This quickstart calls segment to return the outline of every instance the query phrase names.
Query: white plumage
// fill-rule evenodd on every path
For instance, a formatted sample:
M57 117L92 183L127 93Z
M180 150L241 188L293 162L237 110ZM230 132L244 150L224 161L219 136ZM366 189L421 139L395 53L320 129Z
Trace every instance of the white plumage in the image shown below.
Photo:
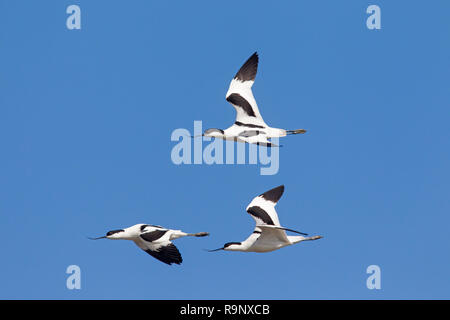
M256 75L259 61L258 54L255 52L243 65L232 80L226 95L226 99L236 109L236 119L234 124L227 129L223 130L214 128L205 130L203 136L212 137L223 139L256 144L271 147L276 145L267 139L274 138L283 137L289 134L297 134L307 132L304 129L290 130L269 127L263 119L258 108L256 101L253 95L252 88Z
M193 234L183 232L180 230L174 230L165 228L160 226L145 224L137 224L128 228L108 231L106 235L98 238L89 238L93 240L103 239L104 238L114 240L131 240L140 248L155 258L169 265L173 263L177 264L181 264L183 260L181 254L172 241L181 237L189 236L202 237L210 234L206 232L202 232Z
M305 237L307 234L280 226L279 219L275 207L278 201L281 197L284 191L284 186L282 185L266 192L254 198L246 209L255 221L256 225L252 234L245 240L241 242L228 242L221 248L210 251L226 250L231 251L258 252L268 252L303 241L320 239L322 236ZM290 231L303 236L288 236L285 231Z

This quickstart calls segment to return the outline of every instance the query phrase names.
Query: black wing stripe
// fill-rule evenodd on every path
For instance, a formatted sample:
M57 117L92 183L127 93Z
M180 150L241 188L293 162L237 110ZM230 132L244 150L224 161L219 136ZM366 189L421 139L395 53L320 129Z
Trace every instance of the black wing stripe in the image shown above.
M236 120L235 125L240 126L245 126L249 128L265 128L264 126L252 124L247 124L237 121Z
M226 99L227 101L236 106L242 108L247 115L251 117L256 117L256 116L249 102L239 94L237 93L231 93Z
M235 79L242 81L254 81L254 80L256 76L258 65L259 60L257 52L255 52L244 64L237 73L234 78Z
M167 231L168 230L157 230L153 231L141 234L140 237L144 240L150 242L152 242L161 238Z
M264 198L266 200L270 201L276 204L281 197L284 191L284 185L281 185L266 192L260 195L260 197Z
M145 250L145 253L146 252L155 258L169 265L173 263L177 264L181 264L183 260L181 255L177 248L171 243L166 246L164 246L160 248L156 251L149 250Z
M253 206L249 208L248 208L247 212L256 218L261 220L263 222L268 225L274 225L274 223L273 221L267 212L260 207L258 206Z

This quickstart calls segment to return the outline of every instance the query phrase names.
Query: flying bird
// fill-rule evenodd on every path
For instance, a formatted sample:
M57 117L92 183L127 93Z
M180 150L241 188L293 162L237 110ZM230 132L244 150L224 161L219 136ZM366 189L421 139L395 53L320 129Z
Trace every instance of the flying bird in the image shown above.
M182 263L182 257L178 249L171 241L182 237L189 236L201 237L210 235L206 232L195 233L193 234L183 232L180 230L172 230L157 225L141 224L137 224L128 228L108 231L106 235L98 238L88 238L92 240L105 239L103 238L114 240L131 240L140 248L155 258L169 265L173 263L178 264Z
M256 51L243 65L232 80L230 84L228 92L226 94L226 99L236 110L236 118L235 122L232 126L225 130L213 128L205 130L202 136L218 138L225 140L229 140L254 144L270 147L277 145L270 142L268 139L278 137L282 137L292 134L301 134L307 131L303 129L289 130L269 127L263 120L252 92L252 88L257 72L259 58Z
M281 227L275 207L278 201L281 197L284 191L284 186L282 185L262 194L254 198L248 206L246 210L256 222L256 226L252 234L244 242L228 242L221 248L213 250L209 250L210 252L222 250L232 251L255 252L270 252L290 245L309 240L316 240L322 238L322 236L305 237L307 234L287 228ZM300 236L287 236L286 231L297 233Z

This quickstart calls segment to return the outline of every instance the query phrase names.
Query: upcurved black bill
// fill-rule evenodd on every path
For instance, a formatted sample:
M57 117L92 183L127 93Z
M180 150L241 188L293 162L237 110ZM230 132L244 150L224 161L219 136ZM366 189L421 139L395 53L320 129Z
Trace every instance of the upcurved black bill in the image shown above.
M107 238L106 236L104 236L95 238L88 237L88 239L93 240L97 240Z
M214 252L222 250L224 250L223 246L222 248L215 249L211 250L205 250L209 252Z

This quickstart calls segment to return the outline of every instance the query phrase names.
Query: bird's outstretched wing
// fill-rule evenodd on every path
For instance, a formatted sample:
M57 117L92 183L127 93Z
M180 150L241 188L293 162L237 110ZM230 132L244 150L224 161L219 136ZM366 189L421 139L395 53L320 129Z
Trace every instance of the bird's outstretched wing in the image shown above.
M236 122L238 123L250 125L255 125L261 128L267 127L260 113L251 89L255 79L257 71L259 58L257 53L255 52L244 64L239 70L231 82L226 96L226 100L231 103L236 110Z
M256 241L255 241L254 245L259 246L270 246L272 243L277 242L284 242L288 243L289 241L285 232L284 229L277 228L273 226L269 225L261 225L256 227L253 233L258 233L260 234Z
M271 142L268 138L266 134L260 131L256 130L247 130L240 133L235 141L239 141L247 143L256 144L260 146L269 147L278 147L280 146L276 144Z
M256 226L253 233L260 233L258 240L260 244L266 241L266 242L271 243L276 239L283 242L289 242L285 231L288 231L303 235L307 235L307 234L281 226L278 217L275 207L284 192L284 186L281 185L266 192L254 198L248 206L246 210L256 222Z
M155 250L150 249L145 251L152 256L157 259L165 263L170 265L173 263L177 264L181 264L183 260L181 255L179 251L176 246L172 243L168 242L167 245L162 245L158 248Z
M252 217L255 221L257 226L262 226L267 225L272 226L276 226L280 227L280 224L276 210L275 211L275 206L282 195L284 191L284 187L285 186L281 185L262 194L254 198L248 206L246 210Z
M172 242L168 240L167 231L169 230L153 230L155 231L146 232L142 233L139 237L139 239L134 240L137 246L155 258L165 263L170 265L173 263L178 264L182 264L182 257L180 253L176 247Z

